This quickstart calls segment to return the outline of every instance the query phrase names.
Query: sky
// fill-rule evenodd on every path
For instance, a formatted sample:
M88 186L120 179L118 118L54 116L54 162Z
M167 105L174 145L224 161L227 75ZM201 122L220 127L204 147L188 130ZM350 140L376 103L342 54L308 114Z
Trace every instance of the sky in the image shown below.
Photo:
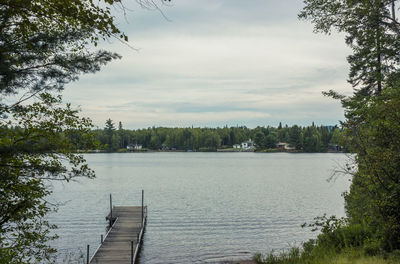
M123 59L111 62L98 73L81 76L80 80L68 85L64 93L64 100L80 108L83 116L90 117L95 125L101 128L109 117L117 124L120 120L126 129L146 128L151 126L182 127L262 126L276 126L280 123L291 125L309 125L313 122L325 125L334 125L344 118L340 102L323 96L321 92L332 89L345 94L351 94L352 88L346 81L349 69L346 58L351 52L344 42L344 36L336 33L330 35L314 34L311 22L298 20L297 15L303 7L302 0L172 0L170 4L161 6L163 14L156 10L141 9L133 0L125 0L126 13L114 9L118 25L129 37L129 43L134 49L116 40L105 41L99 47L121 54Z

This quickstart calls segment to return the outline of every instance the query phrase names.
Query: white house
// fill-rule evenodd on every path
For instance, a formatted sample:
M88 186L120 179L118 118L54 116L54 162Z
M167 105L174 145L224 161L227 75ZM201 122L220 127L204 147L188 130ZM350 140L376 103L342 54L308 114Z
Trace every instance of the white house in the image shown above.
M139 150L142 149L142 145L140 144L135 144L135 150Z
M241 147L241 145L239 144L234 144L233 147L235 149L240 149Z
M255 148L255 146L254 142L250 139L249 140L241 143L241 148L247 150Z
M134 144L128 144L126 148L128 148L126 149L132 151L134 150L138 150L142 149L142 145L141 144L137 144L138 143Z

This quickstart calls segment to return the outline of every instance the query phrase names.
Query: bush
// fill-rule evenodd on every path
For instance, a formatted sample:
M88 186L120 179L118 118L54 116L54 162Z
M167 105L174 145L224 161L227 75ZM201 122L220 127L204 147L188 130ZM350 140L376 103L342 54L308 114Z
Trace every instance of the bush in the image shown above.
M374 239L367 239L364 244L363 249L365 254L370 256L374 256L378 255L382 253L381 247L381 243L378 240Z
M347 219L341 218L339 219L334 216L328 217L324 216L315 218L316 222L307 226L312 227L314 232L320 229L321 233L316 240L311 240L303 244L305 254L311 254L316 246L318 251L322 249L327 250L332 250L338 252L346 248L358 248L363 247L365 242L373 237L373 232L369 229L368 225L362 224L350 224Z
M371 235L369 231L366 228L359 224L353 224L355 225L341 226L336 229L326 233L324 233L318 236L317 243L319 245L328 248L333 248L339 251L342 249L352 247L363 247L364 243Z

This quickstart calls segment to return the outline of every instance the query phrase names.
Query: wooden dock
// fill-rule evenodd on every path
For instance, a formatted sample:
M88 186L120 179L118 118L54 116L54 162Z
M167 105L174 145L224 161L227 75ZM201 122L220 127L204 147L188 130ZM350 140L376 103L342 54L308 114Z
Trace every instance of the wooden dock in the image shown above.
M95 264L101 264L105 263L114 264L133 264L137 261L145 228L147 216L147 206L113 206L111 212L106 218L110 223L111 226L105 237L101 239L101 243L89 260L89 252L88 255L88 263Z

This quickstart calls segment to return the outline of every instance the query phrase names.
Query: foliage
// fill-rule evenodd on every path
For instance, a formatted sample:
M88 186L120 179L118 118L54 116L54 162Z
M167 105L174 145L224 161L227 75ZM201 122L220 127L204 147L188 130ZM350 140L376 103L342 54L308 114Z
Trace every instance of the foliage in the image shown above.
M30 38L39 32L58 31L56 32L69 31L85 31L89 40L96 43L99 37L107 38L114 36L127 40L127 36L121 32L119 28L115 25L114 18L111 14L111 6L121 3L119 0L100 0L99 3L87 0L81 1L73 1L37 0L33 1L29 0L15 0L11 1L1 1L0 6L2 13L2 19L6 18L10 22L5 27L13 32L15 39L19 39L28 43ZM68 43L75 46L82 43L76 42L72 42ZM18 25L13 28L12 25Z
M346 121L342 123L345 133L341 140L335 135L330 138L331 142L339 142L344 139L350 151L356 154L354 163L346 165L346 172L352 176L352 184L349 192L344 194L346 211L348 218L345 225L336 226L318 237L317 246L328 244L336 248L343 248L343 243L352 247L363 247L370 254L377 253L383 250L392 251L400 248L400 176L399 172L400 160L399 136L400 78L400 29L398 0L347 1L333 0L304 0L305 7L298 17L313 21L316 32L330 33L333 28L346 34L346 43L353 49L353 54L348 57L350 68L349 81L355 89L354 95L349 97L344 96L332 91L325 94L341 101L345 111ZM344 239L337 239L342 232L351 238L351 242Z
M111 119L107 119L105 125L104 131L106 140L106 143L104 143L108 146L105 148L109 151L111 151L113 149L118 149L119 147L118 143L116 142L117 140L117 134L114 133L115 129L114 124Z
M254 257L256 262L262 264L330 264L345 263L343 264L358 263L362 264L371 263L400 263L400 257L394 252L390 254L385 254L373 245L376 241L374 238L374 233L367 224L359 224L349 225L348 219L342 218L339 219L334 216L328 217L324 216L315 218L315 223L307 226L313 228L313 231L319 231L321 232L316 239L312 239L306 242L301 247L295 247L277 254L273 252L266 255L258 254Z
M345 101L344 103L347 108L346 137L350 142L352 147L357 153L356 162L358 169L354 174L350 192L345 195L346 209L351 223L359 223L364 220L372 227L382 243L383 248L390 250L400 248L400 174L399 170L400 158L400 113L399 109L400 103L400 86L392 88L388 87L378 96L370 98L366 98L362 101Z
M93 1L46 1L38 0L32 1L19 0L15 1L1 1L0 6L0 60L1 64L0 73L0 92L2 96L21 94L21 98L16 103L27 100L40 92L54 90L62 90L66 83L76 80L81 73L92 73L98 71L100 67L113 59L119 58L117 54L104 51L90 52L82 46L93 38L97 38L97 34L108 35L115 31L112 19L100 9L88 6ZM2 100L0 106L5 107L5 100ZM78 21L82 17L86 17L83 21ZM99 20L91 21L95 16Z
M54 227L43 218L53 207L43 199L50 193L47 184L47 180L63 180L68 181L78 176L91 178L95 175L84 163L83 157L70 152L77 147L69 139L72 133L78 136L87 146L91 146L90 119L80 118L76 110L71 109L70 105L65 106L61 105L61 97L56 98L48 94L40 94L40 101L27 105L20 105L7 109L7 113L13 118L1 119L0 132L0 178L0 258L8 263L30 263L38 261L48 260L54 251L46 242L56 237L50 234L50 229Z
M269 149L274 148L275 148L277 143L278 143L278 138L276 134L277 133L272 132L268 134L265 138L265 147Z
M110 12L110 6L121 1L107 0L96 3L90 0L79 1L33 0L15 0L11 1L0 1L0 174L0 259L7 263L31 263L49 260L54 251L47 241L55 238L50 233L50 229L55 227L45 220L46 214L55 208L44 199L50 193L49 182L53 180L69 181L77 177L94 177L93 171L89 169L81 155L71 154L76 148L93 148L93 138L91 134L91 123L89 119L79 117L77 112L68 105L63 105L60 97L53 93L63 89L66 83L77 80L80 74L97 72L101 66L120 56L106 51L90 51L85 45L92 43L96 45L100 38L116 37L122 41L128 39L116 26Z
M265 137L264 133L261 132L257 132L254 137L254 141L257 146L263 146L265 143Z
M302 130L299 126L295 125L289 130L289 138L288 142L289 144L297 149L302 149L303 147L303 139Z
M316 239L310 240L304 244L305 254L313 254L312 251L324 251L328 250L334 252L340 252L350 248L362 248L366 242L373 238L373 233L366 224L359 224L349 225L348 219L342 218L339 219L334 216L328 217L324 216L315 218L316 222L307 226L314 228L311 230L315 231L319 230L321 232Z
M400 61L398 55L400 51L400 23L398 19L399 12L396 5L400 0L348 0L344 1L338 0L304 0L305 6L299 16L301 19L308 19L312 21L316 32L330 33L333 28L346 34L346 43L353 50L353 54L347 57L350 66L349 81L362 95L369 95L380 92L386 84L390 83L393 78L399 78Z
M118 131L115 131L113 121L108 118L104 130L95 130L94 133L103 149L107 151L115 151L121 148L125 148L129 144L141 144L145 148L156 150L193 150L206 149L210 151L221 147L224 148L231 147L235 144L239 144L249 139L253 139L259 150L266 149L275 149L278 142L278 133L290 135L289 142L298 150L306 149L309 152L326 152L331 138L335 133L337 138L341 138L342 130L337 127L327 127L323 126L317 127L300 127L296 125L292 127L285 126L280 128L270 127L258 127L251 129L244 127L203 128L179 128L153 127L146 129L131 130L123 129L121 121ZM318 145L307 145L308 141L303 142L303 134L307 137L314 137L318 139ZM322 137L323 133L326 133L327 137Z

